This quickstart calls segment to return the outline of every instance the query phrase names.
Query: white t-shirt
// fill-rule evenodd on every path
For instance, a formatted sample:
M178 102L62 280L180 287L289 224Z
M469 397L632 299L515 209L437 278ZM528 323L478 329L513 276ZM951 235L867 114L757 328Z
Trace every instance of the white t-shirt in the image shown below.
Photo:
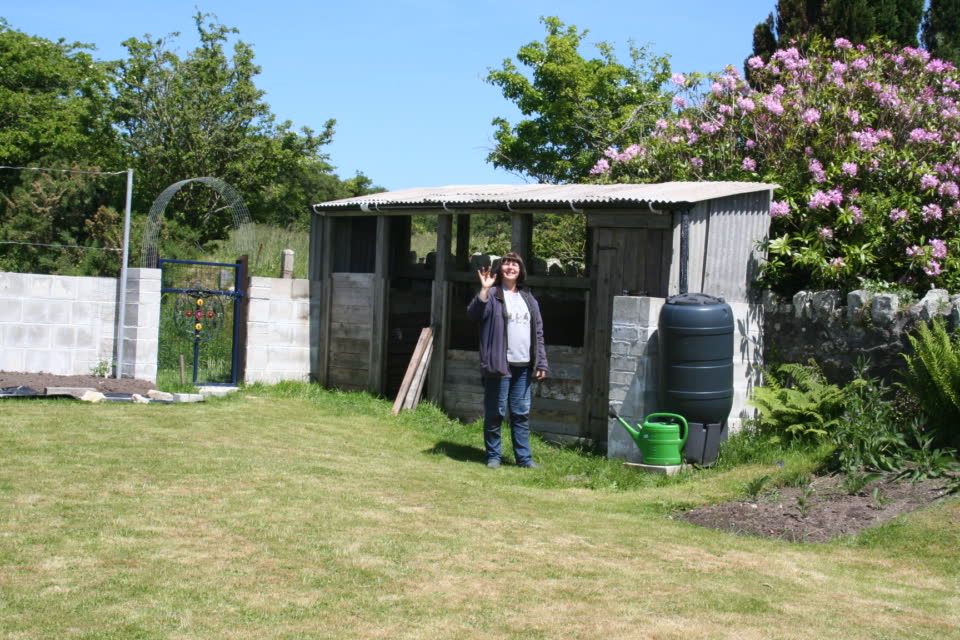
M520 292L512 292L503 287L503 293L507 316L507 361L511 364L525 364L530 362L531 314Z

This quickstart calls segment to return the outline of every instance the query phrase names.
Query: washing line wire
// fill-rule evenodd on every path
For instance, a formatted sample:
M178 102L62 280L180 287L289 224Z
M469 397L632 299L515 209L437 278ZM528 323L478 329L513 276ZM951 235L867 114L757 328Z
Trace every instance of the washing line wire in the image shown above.
M37 246L59 248L71 248L95 250L114 251L122 251L122 248L115 248L93 247L74 245L51 244L10 241L0 241L0 245L20 245Z
M127 170L114 172L90 171L66 169L35 167L0 166L0 169L25 170L36 171L46 171L81 174L98 175L119 175L127 173Z

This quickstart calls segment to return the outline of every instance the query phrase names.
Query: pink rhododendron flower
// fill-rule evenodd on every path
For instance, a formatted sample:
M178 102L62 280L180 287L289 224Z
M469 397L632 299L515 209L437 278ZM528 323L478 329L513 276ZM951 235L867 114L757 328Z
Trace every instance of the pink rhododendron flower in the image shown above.
M922 207L921 214L922 212L922 218L924 222L929 222L933 220L938 220L942 218L942 210L940 206L936 204L929 204Z
M751 69L756 70L764 68L764 62L761 56L753 56L747 60L747 64Z
M755 108L755 104L753 100L749 98L743 97L737 100L738 107L747 112L752 112Z
M858 125L860 121L860 115L858 111L854 109L849 109L845 112L847 117L853 125Z
M898 222L904 220L908 217L908 211L898 208L891 209L889 216L890 220L894 222Z
M747 149L751 149L755 148L757 144L755 141L751 139L747 139L745 143L745 148Z
M856 224L861 224L864 220L863 213L859 206L854 205L848 206L848 210L851 214L853 223Z
M939 179L935 175L931 174L925 174L921 177L920 184L922 190L927 190L935 188L939 183Z
M669 124L667 120L663 118L661 118L657 120L655 124L656 128L662 130L668 128Z
M834 73L838 75L844 74L847 70L847 65L842 62L838 61L834 61L831 66Z
M734 115L734 109L731 105L723 104L718 107L719 112L726 115Z
M785 201L772 201L770 208L770 217L780 217L790 215L790 205Z
M673 97L673 105L678 108L683 109L687 107L687 103L685 99L681 96L678 95Z
M697 143L699 139L699 135L693 132L691 132L687 134L687 141L689 145L692 145Z
M832 199L827 194L820 190L816 190L808 202L808 207L812 210L817 210L829 208L832 203Z
M848 40L844 38L836 38L833 43L836 48L841 49L848 49L852 47L852 43Z
M858 170L858 166L856 162L842 162L842 173L847 176L854 177L857 175Z
M845 265L845 260L841 257L837 257L830 261L830 265L836 270L841 270Z
M686 84L687 78L682 74L678 73L674 73L671 77L671 81L674 85L678 86L682 86Z
M692 125L687 118L681 118L676 123L679 128L689 131L692 129Z
M756 161L749 157L744 157L741 166L743 170L753 172L756 168Z
M946 257L947 253L947 247L945 241L941 239L931 239L928 243L932 248L931 253L933 257L941 259Z
M802 118L805 123L809 125L814 123L820 119L821 115L817 109L813 108L809 108L802 113Z
M690 162L692 166L698 169L702 168L703 164L704 164L702 159L698 157L694 157L690 159Z
M922 249L917 245L913 245L906 249L906 255L910 257L916 257L922 254Z
M609 161L605 158L600 158L591 170L590 170L589 174L594 175L604 174L610 171L610 165Z
M815 182L821 183L825 181L826 175L821 163L815 158L811 158L808 164L808 169L812 175Z
M958 187L957 183L952 181L947 181L942 183L941 183L938 189L938 193L943 196L954 198L960 196L960 187Z
M723 93L724 89L723 85L717 82L713 82L711 85L711 92L716 95L719 95Z
M939 262L930 258L923 270L928 276L935 276L940 275L941 271L941 266Z
M939 143L941 140L941 136L939 132L933 131L928 131L922 128L916 128L910 131L909 138L909 142L935 142Z
M824 239L832 239L834 236L833 230L828 227L822 227L819 231L819 236Z

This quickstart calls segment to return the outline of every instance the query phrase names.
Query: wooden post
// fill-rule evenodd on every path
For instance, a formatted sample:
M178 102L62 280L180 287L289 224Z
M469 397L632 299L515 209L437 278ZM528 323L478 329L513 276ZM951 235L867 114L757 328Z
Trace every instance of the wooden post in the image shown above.
M389 280L388 273L390 242L390 218L381 214L377 219L375 255L375 274L372 305L373 312L368 367L368 376L367 389L374 394L384 393L385 375L387 367L387 340L389 305Z
M437 244L435 274L432 290L431 325L433 329L434 339L428 389L428 399L439 406L442 406L446 355L449 336L448 326L450 293L448 276L452 229L452 215L445 214L438 216L437 233Z
M526 262L528 274L534 274L533 270L531 269L533 257L531 253L532 245L532 214L524 214L516 213L511 216L512 233L511 234L511 251L518 253Z
M334 255L333 234L333 218L318 215L313 218L311 228L310 284L311 292L311 377L322 386L328 386L329 366L329 340L331 316L332 284L332 276Z
M470 259L469 248L470 224L470 216L465 214L458 214L457 219L456 248L455 270L460 271L469 271L469 263Z
M241 296L239 300L239 317L235 320L239 323L237 344L233 347L238 350L237 356L237 381L244 381L247 364L247 350L249 319L250 301L249 293L251 278L249 266L249 259L247 255L241 255L236 262L241 265L239 269L240 275L236 280L234 285Z

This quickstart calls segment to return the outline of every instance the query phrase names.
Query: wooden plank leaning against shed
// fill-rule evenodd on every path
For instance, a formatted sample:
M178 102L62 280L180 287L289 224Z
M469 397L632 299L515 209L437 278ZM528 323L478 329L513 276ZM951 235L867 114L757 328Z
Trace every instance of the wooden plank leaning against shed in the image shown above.
M397 415L401 409L405 407L411 387L417 377L418 371L422 371L429 361L428 346L432 346L433 331L429 326L422 330L398 392L392 410L393 414ZM420 376L420 384L422 387L422 376ZM419 390L416 397L419 401Z

